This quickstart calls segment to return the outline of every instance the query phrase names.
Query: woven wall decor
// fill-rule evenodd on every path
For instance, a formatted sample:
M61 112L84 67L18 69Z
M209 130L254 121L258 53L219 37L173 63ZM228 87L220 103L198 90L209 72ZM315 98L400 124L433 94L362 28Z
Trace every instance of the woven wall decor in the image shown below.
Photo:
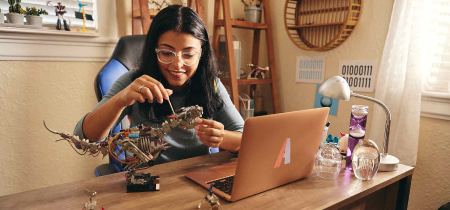
M332 49L343 43L350 35L356 26L361 14L362 0L286 0L285 9L285 25L289 38L300 48L306 50L324 51Z

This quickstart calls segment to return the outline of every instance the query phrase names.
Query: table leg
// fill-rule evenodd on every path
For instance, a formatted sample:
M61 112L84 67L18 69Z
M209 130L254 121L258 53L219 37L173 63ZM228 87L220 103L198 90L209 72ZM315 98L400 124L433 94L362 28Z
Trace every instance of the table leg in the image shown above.
M398 210L402 209L403 210L407 210L408 203L410 191L412 176L413 175L410 175L404 178L399 181L399 188L397 198L397 202L396 209Z

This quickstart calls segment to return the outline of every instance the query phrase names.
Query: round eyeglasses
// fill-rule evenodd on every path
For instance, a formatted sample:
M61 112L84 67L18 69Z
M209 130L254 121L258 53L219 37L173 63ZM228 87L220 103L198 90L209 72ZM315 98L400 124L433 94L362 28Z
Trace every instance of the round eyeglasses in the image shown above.
M175 58L178 54L173 51L165 49L160 49L156 48L155 51L157 55L158 60L162 63L166 64L170 64L174 62ZM181 56L181 59L184 65L189 66L191 66L195 64L199 61L200 57L200 53L194 52L180 52Z

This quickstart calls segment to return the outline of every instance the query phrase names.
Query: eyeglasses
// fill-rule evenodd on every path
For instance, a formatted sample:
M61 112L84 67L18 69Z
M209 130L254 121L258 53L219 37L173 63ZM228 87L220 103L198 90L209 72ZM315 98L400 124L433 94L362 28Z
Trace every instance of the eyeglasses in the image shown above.
M162 63L166 64L170 64L174 62L175 58L178 54L173 51L165 49L160 49L156 48L155 51L157 55L158 60ZM199 61L200 57L200 53L194 52L180 52L181 56L181 59L184 65L189 66L191 66L195 64Z

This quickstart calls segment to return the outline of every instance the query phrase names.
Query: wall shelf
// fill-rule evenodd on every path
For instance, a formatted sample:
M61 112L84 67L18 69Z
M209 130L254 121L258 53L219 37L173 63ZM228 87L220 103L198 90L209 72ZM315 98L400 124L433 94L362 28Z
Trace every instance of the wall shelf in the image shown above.
M267 25L265 24L258 23L245 21L235 20L229 20L233 28L253 29L267 29ZM224 20L218 20L216 24L216 25L220 26L224 26L225 25Z
M265 84L271 84L272 82L272 80L270 79L238 79L237 82L238 85L248 85ZM222 83L225 85L231 85L231 80L228 78L221 78Z
M292 42L301 49L308 50L323 51L332 49L343 43L350 35L356 26L361 13L362 1L364 0L287 0L285 6L285 28Z

